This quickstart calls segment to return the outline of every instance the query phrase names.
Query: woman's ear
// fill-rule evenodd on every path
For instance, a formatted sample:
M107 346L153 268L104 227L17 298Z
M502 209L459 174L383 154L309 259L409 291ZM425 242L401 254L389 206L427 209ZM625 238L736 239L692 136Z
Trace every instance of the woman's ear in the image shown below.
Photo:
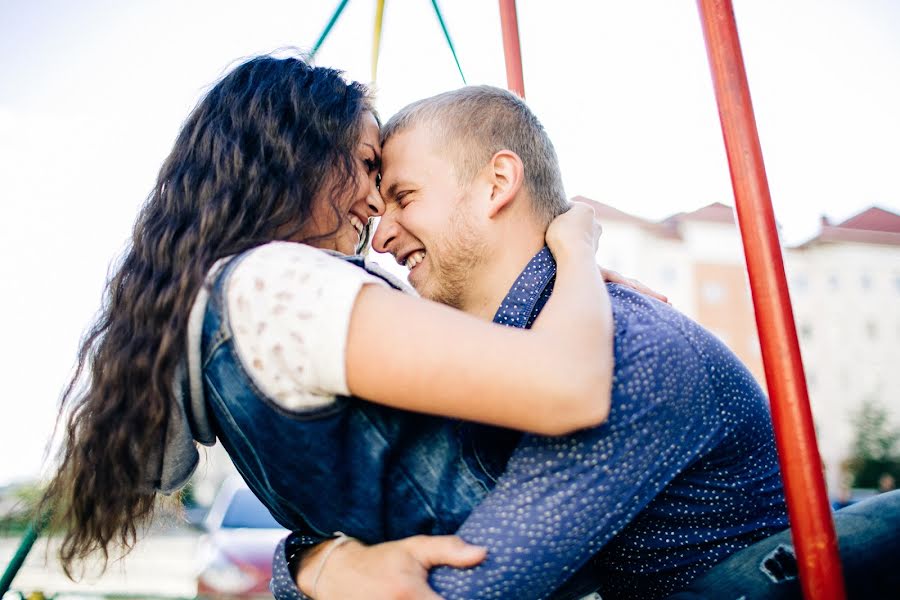
M499 150L492 158L489 165L489 174L492 187L488 217L493 218L516 198L524 182L524 168L521 158L515 153L509 150Z

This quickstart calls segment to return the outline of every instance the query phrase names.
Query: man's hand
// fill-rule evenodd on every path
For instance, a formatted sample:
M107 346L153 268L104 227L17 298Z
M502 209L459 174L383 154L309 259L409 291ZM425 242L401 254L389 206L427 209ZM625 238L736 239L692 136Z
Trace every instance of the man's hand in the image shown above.
M605 281L622 285L631 288L640 293L670 304L667 297L649 288L636 279L629 278L625 277L618 272L599 267L602 276Z
M420 535L397 541L368 546L354 540L337 547L327 558L314 591L312 586L328 543L324 543L309 551L300 564L297 576L297 585L307 595L317 600L399 600L412 599L441 600L428 585L429 568L440 565L462 568L476 566L486 557L485 548L467 544L457 536L428 536Z

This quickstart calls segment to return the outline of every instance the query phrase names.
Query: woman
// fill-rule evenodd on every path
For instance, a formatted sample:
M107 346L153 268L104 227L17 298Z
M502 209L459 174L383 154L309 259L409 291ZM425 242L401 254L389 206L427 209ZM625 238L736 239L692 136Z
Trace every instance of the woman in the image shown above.
M60 552L66 570L98 549L105 557L111 545L133 546L139 528L153 516L157 492L172 493L187 481L197 462L193 440L211 444L218 436L252 489L284 526L326 536L339 529L371 542L421 533L450 533L485 494L484 487L470 471L455 436L454 417L545 434L558 434L601 423L609 406L597 401L597 390L610 389L610 338L599 297L607 293L593 259L599 232L588 211L574 210L553 222L546 239L560 266L555 291L536 326L529 332L492 325L394 289L400 286L359 259L343 259L365 246L368 220L384 211L377 189L379 154L378 124L365 87L344 82L337 71L311 67L297 59L257 58L240 65L210 90L188 118L135 225L131 245L108 284L103 311L79 350L78 368L62 398L66 424L61 461L43 502L67 528ZM402 348L417 361L404 375L387 377L371 357L372 349ZM566 316L578 312L577 324Z

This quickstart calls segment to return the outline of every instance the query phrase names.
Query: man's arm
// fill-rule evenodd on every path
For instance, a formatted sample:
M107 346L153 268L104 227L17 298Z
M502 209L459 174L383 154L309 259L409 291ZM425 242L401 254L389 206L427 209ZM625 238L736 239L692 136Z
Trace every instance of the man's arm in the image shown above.
M701 360L687 340L668 330L664 335L646 336L646 344L633 344L617 369L612 415L605 425L560 438L525 435L493 492L473 511L458 533L464 540L488 547L488 558L476 567L465 571L440 567L431 571L432 588L446 600L482 597L511 598L518 597L547 598L631 521L688 464L694 460L721 432L712 402L702 396L710 393L709 379Z
M485 549L465 543L457 536L416 536L397 541L368 546L354 540L344 544L326 557L329 541L301 548L291 543L299 538L293 534L280 543L274 554L272 579L270 589L277 600L325 600L334 599L349 600L410 599L441 600L427 584L428 570L437 565L465 568L473 566L485 558ZM295 561L298 572L292 572L288 561L297 550L302 551L302 559ZM318 574L318 586L315 580Z

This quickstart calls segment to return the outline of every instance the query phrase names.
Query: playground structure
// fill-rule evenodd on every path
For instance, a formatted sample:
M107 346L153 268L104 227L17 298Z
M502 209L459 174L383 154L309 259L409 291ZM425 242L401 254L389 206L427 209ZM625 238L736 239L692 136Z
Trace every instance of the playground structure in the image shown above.
M728 160L771 405L775 434L802 589L806 599L839 600L845 598L842 570L814 429L798 341L762 154L731 0L697 0ZM525 98L525 93L515 0L499 0L508 89ZM0 579L0 597L6 592L39 534L40 527L32 525L27 531L14 557ZM377 0L372 52L372 80L376 77L385 1ZM311 60L327 37L349 1L341 0L309 55ZM465 78L448 31L436 0L432 0L433 8L464 83Z

